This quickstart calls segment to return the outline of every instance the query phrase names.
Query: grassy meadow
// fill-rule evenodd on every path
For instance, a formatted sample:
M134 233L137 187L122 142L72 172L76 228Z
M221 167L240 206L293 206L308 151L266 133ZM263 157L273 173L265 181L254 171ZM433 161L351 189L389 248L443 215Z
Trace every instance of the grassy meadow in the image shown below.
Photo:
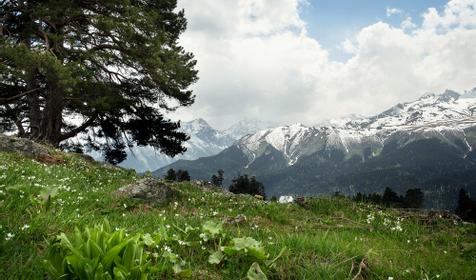
M356 203L344 198L333 197L308 199L305 205L265 202L249 196L231 194L217 190L204 190L191 183L169 183L177 193L168 204L156 204L116 197L114 193L117 189L136 180L138 176L132 171L103 166L73 155L58 154L63 160L54 164L45 164L17 154L0 153L0 279L50 279L45 261L49 255L49 249L61 233L70 238L75 235L75 227L80 231L108 223L112 232L124 232L125 236L137 236L137 244L142 247L149 263L148 279L402 279L476 279L476 225L436 216L429 219L392 209L383 209L373 205Z

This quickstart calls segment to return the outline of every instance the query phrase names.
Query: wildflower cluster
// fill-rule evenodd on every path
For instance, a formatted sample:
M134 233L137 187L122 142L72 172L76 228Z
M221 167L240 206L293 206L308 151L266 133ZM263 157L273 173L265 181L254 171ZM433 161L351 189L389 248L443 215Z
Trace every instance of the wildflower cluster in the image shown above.
M387 212L381 211L383 210L373 211L371 212L366 215L366 223L373 226L374 227L379 227L379 229L385 229L389 230L393 232L402 232L403 230L402 223L404 219L405 218L395 217L391 214Z

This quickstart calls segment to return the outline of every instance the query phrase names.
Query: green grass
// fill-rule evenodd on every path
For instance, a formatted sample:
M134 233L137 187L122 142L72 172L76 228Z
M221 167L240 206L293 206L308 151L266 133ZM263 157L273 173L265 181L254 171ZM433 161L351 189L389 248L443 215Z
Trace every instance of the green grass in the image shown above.
M48 243L61 233L71 234L75 227L83 228L100 224L106 217L112 228L124 228L128 234L143 233L155 234L166 227L169 235L178 239L183 237L181 230L188 226L199 227L207 221L222 221L243 214L247 220L238 224L224 224L224 231L231 237L251 237L260 241L271 258L276 256L286 247L284 254L278 259L274 268L263 268L269 279L352 279L357 274L360 263L365 264L361 279L476 279L476 226L437 218L429 223L421 220L417 217L389 209L381 209L371 205L355 203L343 198L314 198L305 206L266 203L247 196L237 196L217 191L204 191L188 183L171 185L180 194L167 205L148 204L130 199L119 199L112 194L120 187L137 179L135 172L105 167L90 163L76 156L64 155L64 164L46 165L16 154L0 153L0 279L44 279L45 271L42 263ZM192 279L245 279L249 264L242 260L216 265L208 264L210 248L200 249L180 245L171 241L170 248L185 261L184 267L192 271ZM179 278L172 271L155 275L159 279Z

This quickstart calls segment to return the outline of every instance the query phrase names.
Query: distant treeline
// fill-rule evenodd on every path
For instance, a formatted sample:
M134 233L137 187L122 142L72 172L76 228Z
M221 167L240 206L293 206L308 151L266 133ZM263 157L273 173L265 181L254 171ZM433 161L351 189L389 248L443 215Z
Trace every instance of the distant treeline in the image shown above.
M228 189L231 192L237 194L248 194L265 198L265 193L264 186L261 182L257 181L255 177L249 177L246 175L241 175L233 179L231 184ZM190 176L188 170L181 170L175 171L173 168L169 169L164 177L165 180L170 181L190 181ZM210 179L211 184L217 187L223 187L224 175L224 171L220 169L217 172L217 174L213 174Z
M424 194L420 189L416 188L407 190L404 196L398 194L390 188L386 188L382 194L377 193L367 194L358 193L350 199L360 202L372 203L394 208L423 208ZM456 214L466 221L476 222L476 201L472 200L464 189L459 190L458 205L455 211ZM339 196L341 194L337 193L335 195Z
M358 192L355 196L349 198L355 201L378 204L386 207L397 208L423 208L424 198L424 193L418 188L408 189L404 195L398 195L392 188L386 187L383 194L377 193L366 194ZM243 194L258 195L265 198L265 187L261 182L257 181L255 177L249 177L246 175L240 175L234 179L229 187L229 191L238 194ZM472 200L464 189L459 190L458 206L455 211L456 214L466 221L476 222L476 201ZM169 169L164 179L171 181L190 181L190 177L187 170L179 170ZM213 174L210 179L210 183L218 187L223 187L224 175L224 170L218 170L217 174ZM343 196L337 191L334 196ZM271 200L277 200L274 196Z
M399 208L423 208L424 197L424 193L418 188L412 189L407 189L405 196L399 196L393 189L386 187L382 195L378 193L367 194L357 193L352 199L359 202L369 202L381 205L388 207Z

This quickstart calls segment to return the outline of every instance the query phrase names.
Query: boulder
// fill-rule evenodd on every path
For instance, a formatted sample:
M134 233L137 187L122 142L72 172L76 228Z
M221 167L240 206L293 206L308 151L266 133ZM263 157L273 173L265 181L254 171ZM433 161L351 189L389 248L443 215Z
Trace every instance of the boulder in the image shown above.
M235 224L242 224L247 221L247 220L246 216L242 215L243 214L239 214L235 217L226 217L223 219L223 223L226 224L232 225Z
M0 151L5 152L21 153L22 154L31 157L39 158L43 158L50 157L50 153L48 148L29 139L13 137L0 134Z
M126 186L122 187L117 191L117 195L121 197L126 197L144 200L161 203L164 203L168 201L172 198L174 193L172 189L164 182L150 177L146 177Z

